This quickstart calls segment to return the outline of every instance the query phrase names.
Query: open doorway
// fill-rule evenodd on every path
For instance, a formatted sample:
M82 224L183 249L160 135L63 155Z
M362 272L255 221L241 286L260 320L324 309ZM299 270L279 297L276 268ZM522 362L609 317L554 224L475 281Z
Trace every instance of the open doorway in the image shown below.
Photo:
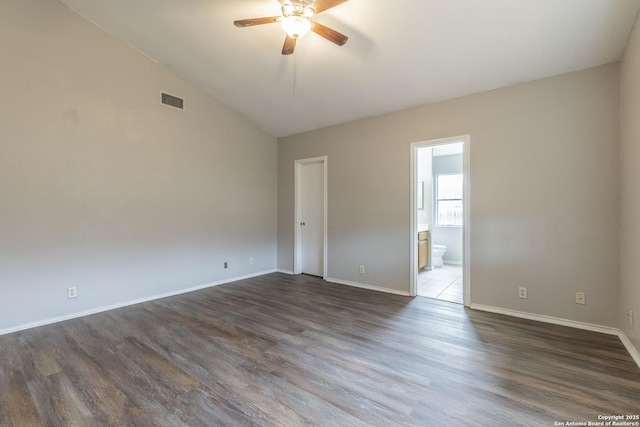
M411 294L467 305L470 305L470 288L468 270L468 201L469 197L468 174L469 137L466 136L412 144L412 187L411 216L412 220L411 283Z

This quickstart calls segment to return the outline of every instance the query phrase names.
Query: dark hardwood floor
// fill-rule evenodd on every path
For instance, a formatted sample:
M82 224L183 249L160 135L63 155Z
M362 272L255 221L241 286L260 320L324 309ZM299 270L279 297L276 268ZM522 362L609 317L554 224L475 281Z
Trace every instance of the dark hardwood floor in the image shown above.
M423 298L408 298L330 284L314 277L273 274L0 337L0 426L212 426L216 425L423 426L553 426L555 421L598 421L598 415L640 414L640 371L616 337L469 310L459 305Z

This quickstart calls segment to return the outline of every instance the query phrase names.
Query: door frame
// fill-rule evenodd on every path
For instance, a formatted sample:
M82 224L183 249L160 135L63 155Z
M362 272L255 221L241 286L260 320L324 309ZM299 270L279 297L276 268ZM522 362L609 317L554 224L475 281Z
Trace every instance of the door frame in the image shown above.
M470 255L470 196L471 192L470 185L470 135L458 136L412 143L410 153L410 220L411 224L410 231L410 296L417 296L417 284L418 246L417 235L418 231L416 202L417 198L417 149L425 147L433 147L458 142L463 142L463 286L464 290L463 303L468 308L471 304Z
M295 160L294 165L295 174L294 185L295 214L294 231L294 274L301 274L302 249L301 238L300 225L302 213L301 211L302 207L302 193L301 176L302 167L307 164L318 163L323 163L323 235L323 279L326 280L328 268L327 255L328 251L327 236L328 212L328 156L317 157Z

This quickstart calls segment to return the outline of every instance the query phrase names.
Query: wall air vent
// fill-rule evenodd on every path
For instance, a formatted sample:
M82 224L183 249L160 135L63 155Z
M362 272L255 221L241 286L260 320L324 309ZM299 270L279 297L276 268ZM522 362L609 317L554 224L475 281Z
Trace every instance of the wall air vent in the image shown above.
M162 104L177 108L183 110L184 110L184 100L181 98L164 93L161 93L161 102Z

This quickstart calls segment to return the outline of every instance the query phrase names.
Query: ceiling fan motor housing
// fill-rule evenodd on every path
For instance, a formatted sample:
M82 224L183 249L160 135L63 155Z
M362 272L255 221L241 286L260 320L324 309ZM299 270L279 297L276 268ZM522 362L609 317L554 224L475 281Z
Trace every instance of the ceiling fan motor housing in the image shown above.
M314 9L305 1L291 0L293 1L284 2L282 5L282 12L284 17L295 16L301 17L306 19L311 17L314 13Z

